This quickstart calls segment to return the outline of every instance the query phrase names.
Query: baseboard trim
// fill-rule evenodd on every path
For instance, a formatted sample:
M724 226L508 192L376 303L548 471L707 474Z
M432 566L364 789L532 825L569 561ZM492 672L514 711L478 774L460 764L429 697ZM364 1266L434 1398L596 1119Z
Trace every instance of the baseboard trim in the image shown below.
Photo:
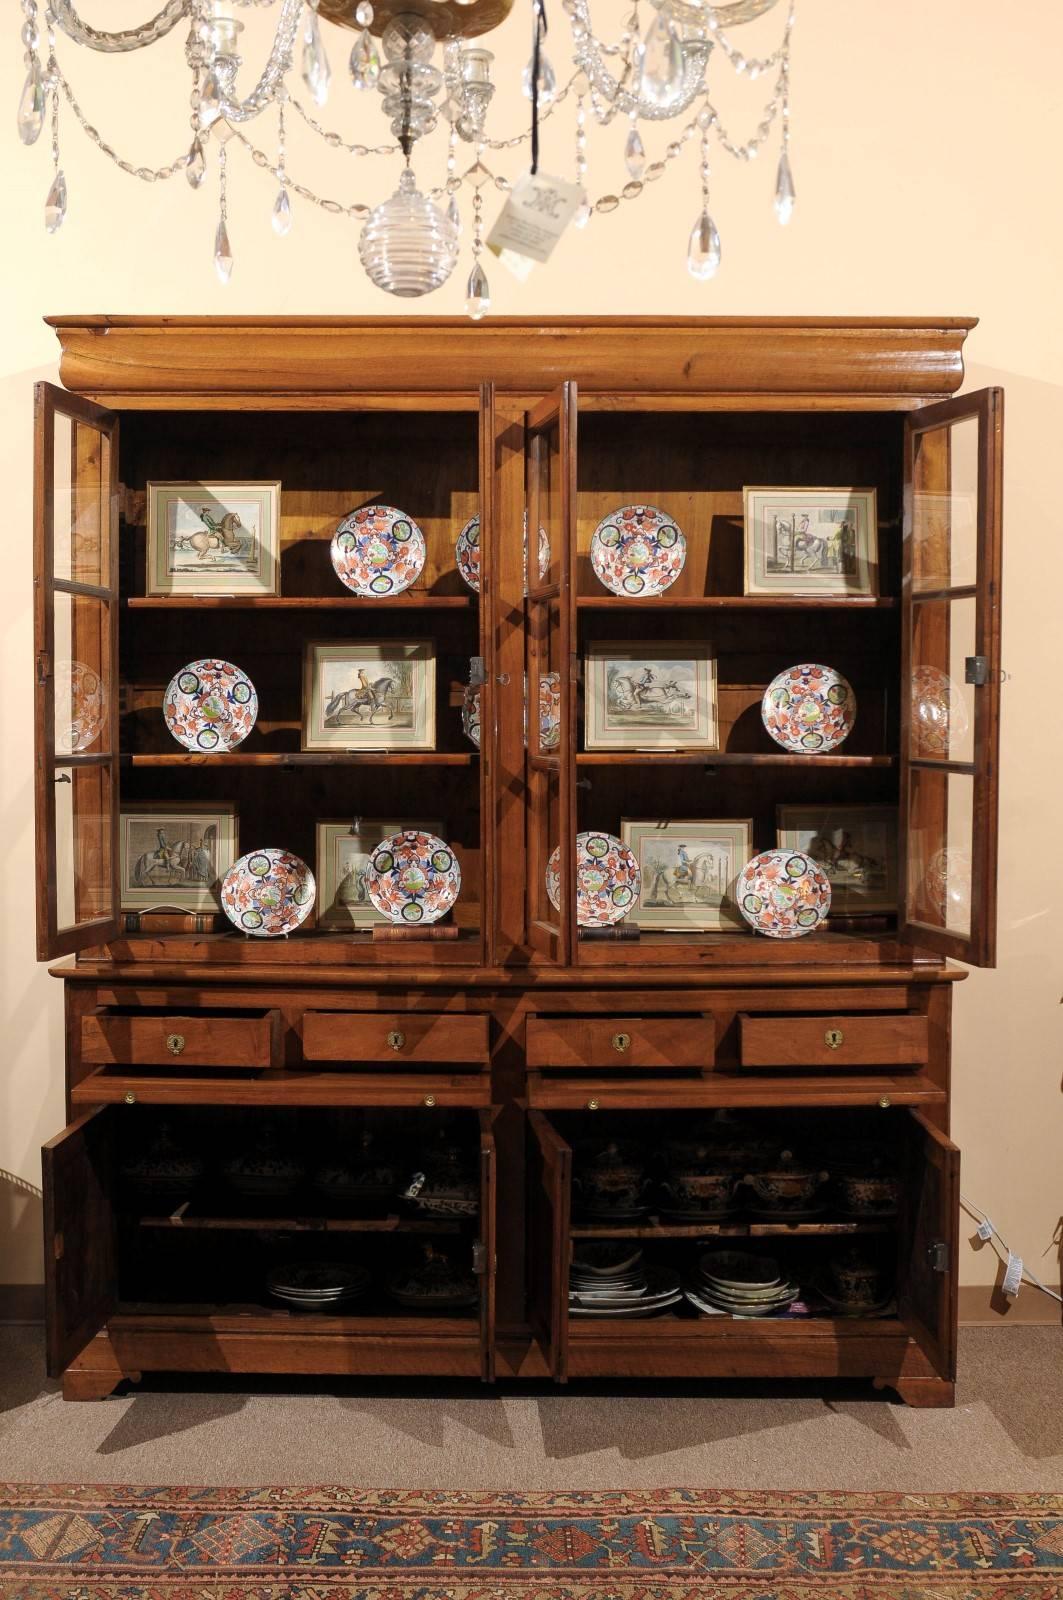
M1018 1297L1013 1301L1004 1296L997 1285L961 1286L958 1293L958 1315L962 1326L1060 1326L1063 1322L1063 1306L1030 1284L1024 1284ZM1056 1293L1060 1292L1058 1285L1049 1285Z
M42 1284L0 1284L0 1323L16 1324L44 1323L44 1288Z

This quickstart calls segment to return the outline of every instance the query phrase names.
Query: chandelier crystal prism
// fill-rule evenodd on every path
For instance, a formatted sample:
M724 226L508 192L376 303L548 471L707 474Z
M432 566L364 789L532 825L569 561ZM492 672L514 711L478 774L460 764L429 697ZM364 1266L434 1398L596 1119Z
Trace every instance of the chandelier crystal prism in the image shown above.
M97 148L131 177L155 183L183 174L192 190L214 191L213 260L220 281L229 282L235 262L227 196L237 165L266 174L273 232L282 239L293 231L296 198L358 225L357 252L369 280L386 293L402 297L430 294L449 280L468 239L467 314L479 321L491 301L484 265L485 205L494 195L497 205L535 165L542 129L549 170L583 193L572 221L576 229L627 207L663 176L694 166L686 148L696 141L700 193L693 228L677 215L676 254L698 281L714 278L722 262L720 235L709 205L710 154L714 150L747 164L771 138L778 140L773 203L778 223L789 224L797 200L790 155L790 62L795 0L634 0L559 0L570 33L570 73L558 73L546 53L545 0L167 0L152 18L118 32L93 28L64 0L20 0L20 36L26 74L16 110L18 137L32 147L51 118L51 170L44 215L47 231L56 233L67 215L68 181L60 161L59 120L61 104ZM183 40L191 110L191 143L167 165L153 169L118 154L83 109L65 69L67 46L108 54L137 54L178 29ZM532 125L499 131L491 121L497 108L493 53L478 42L521 4L532 11L533 50L520 82L499 97L509 111L532 100ZM359 182L383 168L375 198L339 199L322 192L312 174L288 168L286 117L300 122L300 162L316 138L324 151L355 157ZM770 85L752 133L743 139L728 132L709 87L711 63L729 66L737 77ZM250 78L241 52L241 9L275 13L266 58L257 79ZM771 52L758 58L736 47L731 32L779 8L783 31ZM607 181L597 196L591 186L587 130L592 123L619 136L610 155L601 137L594 144ZM319 120L335 104L337 114L371 124L357 139ZM598 29L594 13L620 13L612 35ZM557 18L548 39L553 63L561 60ZM387 163L401 164L397 187L388 192ZM258 137L257 128L272 110L276 133ZM570 118L575 140L556 130Z

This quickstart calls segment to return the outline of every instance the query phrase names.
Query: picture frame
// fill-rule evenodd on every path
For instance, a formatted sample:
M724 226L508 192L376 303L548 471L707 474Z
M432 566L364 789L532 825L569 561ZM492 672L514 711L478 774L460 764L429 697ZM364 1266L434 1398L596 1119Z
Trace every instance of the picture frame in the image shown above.
M744 932L746 927L735 896L735 886L741 870L754 853L752 819L716 819L622 820L621 839L637 858L641 874L640 898L631 915L641 931L707 932Z
M879 593L877 494L875 488L746 486L743 490L744 514L744 591L746 595L801 595L829 597L873 597Z
M222 880L239 855L238 818L234 807L206 802L191 802L181 806L166 802L152 802L121 809L119 820L120 907L122 911L154 911L221 912L220 886Z
M365 890L365 867L377 846L394 834L412 827L445 839L445 826L441 821L427 822L417 818L389 822L373 817L320 818L315 829L316 845L314 876L317 881L317 926L353 934L389 920L372 902Z
M898 807L889 804L841 805L803 804L777 807L777 846L800 851L817 861L828 875L832 888L831 915L854 916L895 912L898 906Z
M231 482L208 480L200 481L147 482L146 595L151 596L276 596L279 592L280 564L280 481Z
M648 641L596 641L590 644L584 663L584 748L588 750L719 749L716 660L708 641Z
M337 640L307 642L304 648L304 677L302 747L304 751L348 750L423 751L435 749L436 723L436 662L434 641L406 639L351 643Z

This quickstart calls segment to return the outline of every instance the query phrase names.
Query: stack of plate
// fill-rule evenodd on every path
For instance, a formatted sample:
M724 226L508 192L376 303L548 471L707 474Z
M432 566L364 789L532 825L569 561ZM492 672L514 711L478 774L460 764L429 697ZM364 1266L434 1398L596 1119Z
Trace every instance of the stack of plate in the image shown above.
M574 1316L620 1318L649 1317L680 1303L682 1298L679 1274L670 1269L644 1264L641 1250L633 1252L626 1246L627 1258L619 1257L605 1268L595 1263L574 1261L570 1274L569 1311Z
M273 1270L267 1279L270 1293L287 1304L304 1309L331 1310L363 1295L370 1286L370 1273L361 1267L348 1267L327 1263L287 1265Z
M723 1311L742 1318L764 1317L785 1310L799 1297L799 1285L781 1275L778 1262L772 1258L734 1251L707 1252L700 1257L696 1271L684 1287L685 1297L695 1308L707 1314Z

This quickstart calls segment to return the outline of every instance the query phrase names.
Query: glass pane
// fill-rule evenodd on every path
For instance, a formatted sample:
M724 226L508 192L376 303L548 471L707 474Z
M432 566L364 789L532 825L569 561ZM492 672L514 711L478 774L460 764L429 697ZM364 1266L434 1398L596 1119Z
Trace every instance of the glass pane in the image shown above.
M975 584L977 571L978 483L978 421L974 417L914 435L912 580L914 590L939 589Z
M57 412L54 419L53 494L53 570L55 578L106 587L110 586L110 439L96 428Z
M93 597L75 596L59 591L54 594L54 643L53 666L55 706L54 724L56 756L109 751L116 731L108 727L110 690L109 676L110 604Z
M976 687L965 681L966 659L976 653L976 602L973 596L958 600L914 600L912 638L912 719L911 754L918 758L970 762L974 760L975 703Z
M112 914L112 775L109 763L83 768L57 768L53 773L54 812L56 847L56 892L57 932Z
M530 548L531 539L526 533L525 548L525 567L528 587L560 582L563 544L562 507L561 497L562 467L560 452L560 425L555 423L537 436L533 444L532 467L538 486L539 530L534 550Z
M913 767L910 775L911 793L908 848L908 920L969 938L972 928L972 865L973 859L974 781L973 776Z

